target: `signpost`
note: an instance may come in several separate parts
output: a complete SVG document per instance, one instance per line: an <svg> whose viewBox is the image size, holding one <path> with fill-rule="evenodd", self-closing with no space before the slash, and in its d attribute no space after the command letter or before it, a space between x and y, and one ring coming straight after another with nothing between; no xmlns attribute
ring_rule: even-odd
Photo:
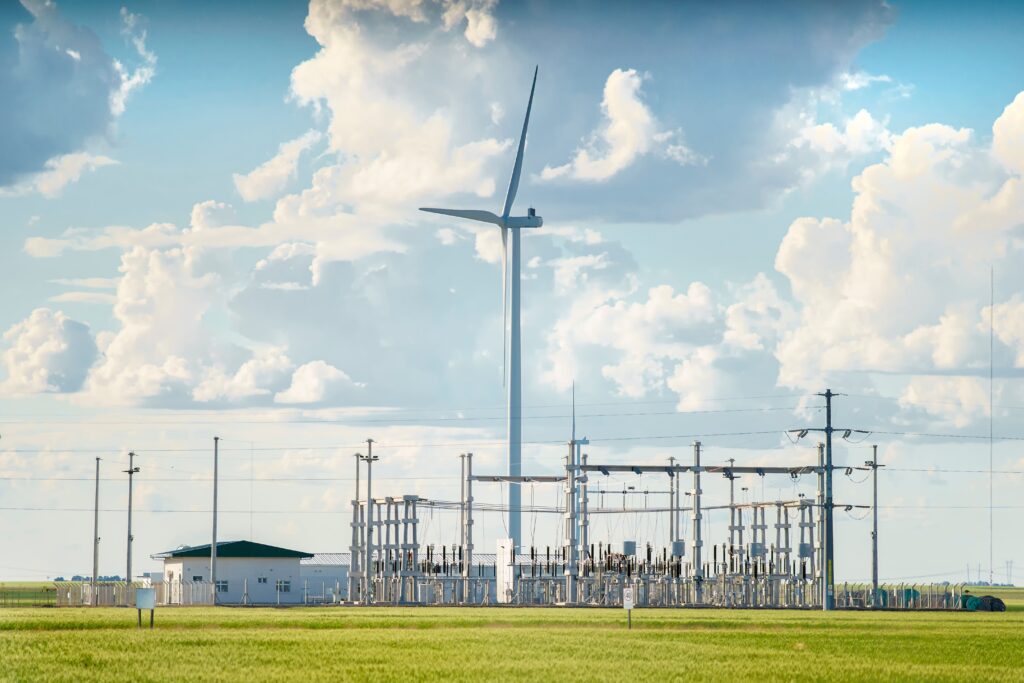
<svg viewBox="0 0 1024 683"><path fill-rule="evenodd" d="M142 611L147 608L150 612L150 629L153 629L154 623L155 601L155 588L137 588L135 592L135 599L138 616L138 628L142 628Z"/></svg>
<svg viewBox="0 0 1024 683"><path fill-rule="evenodd" d="M627 617L628 629L631 629L631 612L634 607L634 588L631 586L623 587L623 607L627 612Z"/></svg>

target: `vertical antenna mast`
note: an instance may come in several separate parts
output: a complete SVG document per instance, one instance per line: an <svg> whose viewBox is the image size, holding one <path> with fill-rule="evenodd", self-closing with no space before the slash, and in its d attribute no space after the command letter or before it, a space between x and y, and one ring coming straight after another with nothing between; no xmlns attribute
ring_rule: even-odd
<svg viewBox="0 0 1024 683"><path fill-rule="evenodd" d="M571 438L575 443L576 435L575 410L575 383L573 380L572 387L572 411Z"/></svg>
<svg viewBox="0 0 1024 683"><path fill-rule="evenodd" d="M990 492L989 501L989 542L990 576L989 585L992 585L994 577L994 510L994 475L993 466L994 444L994 266L990 270L990 393L989 476Z"/></svg>

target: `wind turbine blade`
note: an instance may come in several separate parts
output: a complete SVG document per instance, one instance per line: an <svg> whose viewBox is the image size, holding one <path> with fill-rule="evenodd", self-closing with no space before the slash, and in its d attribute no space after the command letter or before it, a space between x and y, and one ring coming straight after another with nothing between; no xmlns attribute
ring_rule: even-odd
<svg viewBox="0 0 1024 683"><path fill-rule="evenodd" d="M503 222L502 218L489 211L477 210L465 210L434 208L420 208L421 211L484 222L502 226Z"/></svg>
<svg viewBox="0 0 1024 683"><path fill-rule="evenodd" d="M506 386L507 376L507 340L508 336L507 313L507 283L508 279L507 274L507 249L508 229L503 226L501 232L503 248L502 259L502 290L503 326L502 330L503 344L503 387Z"/></svg>
<svg viewBox="0 0 1024 683"><path fill-rule="evenodd" d="M525 144L535 88L538 70L539 67L535 67L535 71L524 122L518 147L517 154L512 174L509 185L502 216L504 218L508 218L518 189L520 178Z"/></svg>

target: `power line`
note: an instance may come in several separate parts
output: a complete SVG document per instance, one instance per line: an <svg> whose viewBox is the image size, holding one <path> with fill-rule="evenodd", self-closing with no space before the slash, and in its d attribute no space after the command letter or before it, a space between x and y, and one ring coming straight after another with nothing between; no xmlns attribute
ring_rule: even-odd
<svg viewBox="0 0 1024 683"><path fill-rule="evenodd" d="M457 416L401 418L300 418L280 420L247 420L229 419L230 424L259 424L264 425L309 424L322 424L326 425L349 424L354 426L373 423L388 424L403 424L412 423L505 421L508 416ZM0 424L15 425L44 424L63 424L150 425L154 424L190 426L197 424L223 425L227 420L199 420L184 418L180 420L130 420L102 421L85 418L79 419L64 419L0 420ZM579 418L674 416L763 412L774 412L790 410L791 406L769 407L672 411L615 412L582 414ZM522 420L532 420L570 419L572 415L538 415L522 416Z"/></svg>
<svg viewBox="0 0 1024 683"><path fill-rule="evenodd" d="M428 412L458 412L480 410L491 410L504 411L507 406L502 404L486 406L477 405L460 407L405 407L401 408L366 406L360 408L368 411L373 410L388 411L392 413ZM703 403L712 403L730 401L801 399L812 395L798 394L772 394L745 396L717 397L709 397L701 399ZM645 401L624 401L576 403L577 407L634 406L639 405L678 405L679 399L666 400L660 399ZM273 409L240 411L236 409L210 409L198 411L194 410L187 412L202 414L221 414L232 415L237 413L277 415L285 411L281 409ZM552 403L550 404L529 404L522 407L534 409L557 408L566 408L568 403ZM181 414L181 410L151 408L146 410L146 414L161 413ZM11 413L5 414L19 417L34 418L35 415ZM57 415L56 417L73 417L71 416Z"/></svg>

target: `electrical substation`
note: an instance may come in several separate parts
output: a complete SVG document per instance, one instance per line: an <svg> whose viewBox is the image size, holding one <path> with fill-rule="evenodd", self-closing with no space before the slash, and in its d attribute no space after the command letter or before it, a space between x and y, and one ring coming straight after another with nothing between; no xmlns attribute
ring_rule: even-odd
<svg viewBox="0 0 1024 683"><path fill-rule="evenodd" d="M568 441L562 475L502 475L474 473L472 453L461 454L461 500L436 501L416 495L374 497L372 489L372 461L356 458L366 463L365 486L353 499L347 603L369 605L417 604L455 606L504 605L621 607L624 589L632 588L637 607L708 607L820 609L853 608L957 609L963 600L963 587L949 584L888 586L835 584L831 516L837 505L831 498L831 469L825 443L818 444L818 464L767 467L703 463L701 442L691 444L692 460L686 464L673 457L663 464L588 463L584 439ZM493 553L478 554L474 536L477 487L495 485L558 486L562 502L560 508L524 507L527 514L554 514L562 517L560 546L516 547L512 539L498 539ZM665 504L634 509L593 504L599 480L612 475L655 477L665 488L651 493ZM816 496L738 503L735 486L740 477L794 479L812 476L816 482ZM641 514L664 519L659 538L638 538L613 544L591 532L594 517ZM440 546L419 544L421 516L433 508L459 511L459 543ZM711 476L728 480L729 504L705 505L702 488ZM710 511L719 511L729 522L720 534L710 537L703 519ZM490 513L505 511L490 503L482 508Z"/></svg>

